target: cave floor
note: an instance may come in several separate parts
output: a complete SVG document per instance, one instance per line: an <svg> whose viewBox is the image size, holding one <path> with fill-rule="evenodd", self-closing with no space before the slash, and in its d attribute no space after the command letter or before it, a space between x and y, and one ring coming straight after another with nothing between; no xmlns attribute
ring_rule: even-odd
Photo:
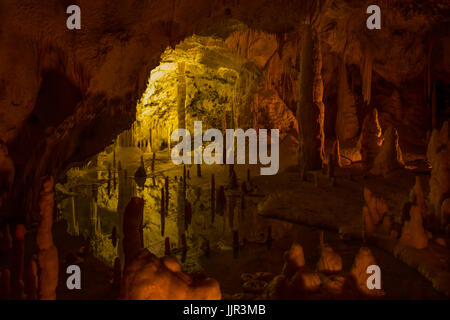
<svg viewBox="0 0 450 320"><path fill-rule="evenodd" d="M336 186L331 186L328 179L320 175L318 187L311 181L301 181L289 160L282 164L278 175L261 177L257 166L236 165L235 169L239 184L246 179L249 168L251 179L251 191L245 198L245 211L233 210L234 214L215 215L215 221L212 225L209 202L211 174L215 174L215 187L224 186L228 199L235 199L236 206L240 205L239 192L229 188L228 167L223 165L201 165L202 177L196 177L196 165L188 165L187 196L192 206L192 221L187 230L176 209L177 182L183 174L183 167L173 165L166 150L156 153L155 170L151 173L151 154L129 147L116 150L116 161L121 161L121 168L129 173L125 180L117 175L109 176L107 168L113 161L112 154L101 153L96 162L69 175L66 183L57 187L58 193L60 217L67 222L67 230L74 245L66 248L71 241L64 240L64 235L56 236L57 247L66 255L71 251L77 251L89 237L94 257L83 259L87 279L91 279L95 285L86 285L86 296L90 299L111 299L117 297L117 292L111 291L112 265L115 257L121 257L120 214L119 208L134 195L145 199L143 239L145 247L158 256L164 255L164 238L169 236L172 254L180 261L183 270L187 272L203 272L219 281L225 298L253 297L255 296L238 294L243 291L241 277L242 273L269 272L275 275L280 274L283 263L283 253L295 240L303 246L307 267L314 268L319 258L319 231L324 230L325 241L343 258L343 270L348 272L360 247L364 245L369 246L382 270L383 284L387 299L439 299L445 297L433 288L432 284L413 268L398 260L390 253L370 243L363 244L359 236L361 228L362 189L365 184L376 193L385 196L391 209L398 213L414 182L414 174L401 175L401 179L395 176L390 180L360 175L357 168L336 172ZM164 183L164 176L169 176L170 186L169 212L165 222L164 236L161 235L160 202L160 190ZM139 166L142 154L148 175L144 184L136 185L134 173ZM184 260L181 253L181 236L186 233L188 251ZM239 251L236 256L233 250L233 230L239 233ZM65 290L58 297L66 299L77 298ZM114 247L114 236L111 231L115 226L118 231L117 243ZM330 298L319 292L311 298ZM209 241L210 253L206 255L205 240ZM269 225L271 230L271 245L267 244Z"/></svg>

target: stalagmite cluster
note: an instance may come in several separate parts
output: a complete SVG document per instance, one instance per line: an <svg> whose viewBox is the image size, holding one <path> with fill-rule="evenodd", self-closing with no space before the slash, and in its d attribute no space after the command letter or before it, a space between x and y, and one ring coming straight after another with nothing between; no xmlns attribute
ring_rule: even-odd
<svg viewBox="0 0 450 320"><path fill-rule="evenodd" d="M174 257L168 257L158 258L147 250L143 248L125 270L124 275L123 285L121 289L121 299L139 300L221 300L221 293L219 284L216 280L209 278L197 279L181 271L180 265Z"/></svg>
<svg viewBox="0 0 450 320"><path fill-rule="evenodd" d="M53 241L52 231L53 223L54 195L53 186L54 188L54 181L53 177L45 177L43 181L42 188L40 194L39 206L40 220L37 232L37 244L39 249L38 253L39 275L39 299L44 300L52 300L56 299L56 292L55 292L58 282L58 253Z"/></svg>

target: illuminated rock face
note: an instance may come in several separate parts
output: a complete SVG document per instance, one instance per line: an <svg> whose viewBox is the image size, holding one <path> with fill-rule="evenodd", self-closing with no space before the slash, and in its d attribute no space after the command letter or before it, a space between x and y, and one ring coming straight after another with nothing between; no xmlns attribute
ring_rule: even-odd
<svg viewBox="0 0 450 320"><path fill-rule="evenodd" d="M180 265L174 257L164 257L160 259L145 249L140 251L138 255L129 265L124 272L123 284L121 290L121 298L132 300L217 300L221 299L221 293L219 284L216 280L208 278L200 279L196 279L181 271Z"/></svg>
<svg viewBox="0 0 450 320"><path fill-rule="evenodd" d="M427 247L428 243L428 238L425 232L423 225L421 210L419 206L415 205L410 208L410 220L405 222L405 224L403 227L400 242L402 245L412 247L418 249L423 249Z"/></svg>
<svg viewBox="0 0 450 320"><path fill-rule="evenodd" d="M390 126L385 132L383 136L383 144L377 156L375 157L373 166L370 172L377 175L381 175L386 176L395 170L401 168L404 164L403 159L402 152L398 143L399 138L397 130Z"/></svg>

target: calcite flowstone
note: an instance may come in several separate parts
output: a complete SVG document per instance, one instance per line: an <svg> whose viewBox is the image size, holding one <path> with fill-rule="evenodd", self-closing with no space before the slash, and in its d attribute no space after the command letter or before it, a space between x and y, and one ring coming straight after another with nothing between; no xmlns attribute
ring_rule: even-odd
<svg viewBox="0 0 450 320"><path fill-rule="evenodd" d="M374 160L373 166L370 172L373 174L386 176L393 171L398 169L404 166L403 158L401 150L398 141L399 137L398 136L397 130L390 126L385 132L383 136L384 141L379 152L376 156Z"/></svg>
<svg viewBox="0 0 450 320"><path fill-rule="evenodd" d="M217 300L221 299L221 293L219 283L215 280L210 278L196 279L181 271L181 267L174 257L168 257L158 258L146 249L142 249L134 259L130 263L125 270L121 291L121 299L140 300Z"/></svg>

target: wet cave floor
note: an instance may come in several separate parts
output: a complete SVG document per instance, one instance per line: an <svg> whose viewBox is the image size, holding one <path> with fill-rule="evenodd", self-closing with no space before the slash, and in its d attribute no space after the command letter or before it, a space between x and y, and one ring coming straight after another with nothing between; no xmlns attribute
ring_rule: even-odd
<svg viewBox="0 0 450 320"><path fill-rule="evenodd" d="M261 203L269 194L286 189L288 195L291 184L304 185L305 193L298 196L304 199L305 206L316 201L317 208L334 205L333 197L326 198L333 190L328 185L310 190L312 183L307 181L299 182L289 170L268 179L259 175L259 168L255 166L235 165L239 185L247 179L247 169L250 170L251 182L246 184L252 188L246 196L243 210L238 209L241 205L240 192L229 189L229 171L226 165L201 165L201 177L196 176L197 170L196 165L187 165L187 198L192 207L192 220L186 231L184 220L177 211L177 197L180 179L183 175L183 167L174 165L169 158L167 150L156 153L155 170L151 171L152 155L133 147L116 148L115 159L120 168L115 170L110 164L115 162L112 153L99 154L96 161L81 169L71 169L66 182L57 186L58 222L54 226L55 243L58 249L61 267L57 299L117 299L120 290L112 286L114 258L121 257L121 223L124 208L132 196L142 197L145 201L142 236L145 247L157 256L163 256L165 251L165 237L170 239L171 253L176 256L185 272L202 272L219 281L224 298L252 298L252 295L243 295L241 275L245 273L269 272L275 275L280 274L283 266L283 254L295 240L302 245L307 266L313 269L320 257L319 232L324 229L324 240L343 258L343 271L348 272L360 247L365 245L370 247L382 271L382 284L386 299L446 299L443 295L434 290L431 283L415 270L397 259L390 253L351 237L347 238L330 227L330 217L325 214L312 221L299 221L289 218L292 210L298 210L295 206L284 208L285 213L261 215ZM223 215L215 214L213 225L210 209L211 174L215 174L215 187L224 186L228 202L234 202L235 210L230 210L228 203ZM82 290L68 291L65 287L65 266L71 263L79 264L82 270ZM165 177L169 177L169 211L165 220L164 235L161 234L161 219L160 214L161 192ZM359 221L362 205L357 201L354 209L343 210L337 205L334 213ZM341 206L345 206L343 189L350 193L355 193L351 186L362 184L352 177L350 186L342 182L334 194L343 199ZM144 182L135 180L134 174L140 165L142 154L148 178ZM239 249L237 255L233 249L233 235L236 231L239 236ZM311 299L334 298L320 292L306 297ZM187 252L183 258L181 247L183 232L186 236ZM93 254L80 254L87 246ZM348 228L358 228L357 222ZM362 199L362 194L353 196ZM337 225L342 221L334 219ZM206 248L209 241L209 253Z"/></svg>

